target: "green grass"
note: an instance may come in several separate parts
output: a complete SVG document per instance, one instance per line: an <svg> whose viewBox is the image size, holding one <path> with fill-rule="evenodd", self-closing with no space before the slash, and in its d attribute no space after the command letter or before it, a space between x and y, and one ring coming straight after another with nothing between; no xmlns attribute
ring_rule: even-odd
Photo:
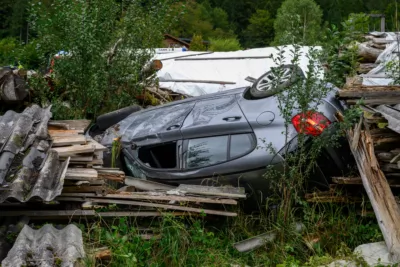
<svg viewBox="0 0 400 267"><path fill-rule="evenodd" d="M138 220L130 218L119 218L112 221L100 221L96 223L83 226L85 243L88 249L95 247L109 247L112 252L112 260L102 265L107 266L152 266L157 267L194 266L318 266L331 262L336 259L349 259L362 262L350 252L360 244L382 240L379 229L374 219L358 217L355 212L355 206L349 205L345 207L331 204L316 204L293 211L293 221L286 221L279 220L279 216L265 215L249 215L241 214L236 218L228 219L224 218L210 219L203 217L185 218L168 216L152 220L146 219ZM277 231L277 237L275 241L248 253L240 253L233 248L234 243L269 231ZM143 240L139 235L139 226L151 228L159 239ZM305 231L300 234L292 227L294 221L302 222L305 226ZM87 266L93 266L93 260L86 259Z"/></svg>

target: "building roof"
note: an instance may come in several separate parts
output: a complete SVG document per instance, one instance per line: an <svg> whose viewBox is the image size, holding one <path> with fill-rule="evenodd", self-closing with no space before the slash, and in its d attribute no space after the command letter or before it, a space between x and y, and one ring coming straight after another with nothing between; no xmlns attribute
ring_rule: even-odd
<svg viewBox="0 0 400 267"><path fill-rule="evenodd" d="M167 38L173 39L175 41L182 44L183 45L189 47L190 45L190 44L183 40L181 39L183 38L178 38L169 34L164 34L164 37Z"/></svg>
<svg viewBox="0 0 400 267"><path fill-rule="evenodd" d="M8 253L7 257L1 262L1 266L5 267L24 266L74 266L74 264L79 258L83 258L85 255L83 244L82 232L79 228L72 224L67 226L61 230L56 229L51 225L48 224L37 230L35 230L26 225L24 227L18 236L12 248Z"/></svg>
<svg viewBox="0 0 400 267"><path fill-rule="evenodd" d="M60 195L63 187L66 170L69 162L60 163L57 151L50 150L51 142L48 136L47 124L51 117L50 107L43 109L36 105L32 105L20 113L9 111L0 117L0 203L9 200L15 200L21 202L25 202L31 199L39 199L45 201L52 201L56 196Z"/></svg>

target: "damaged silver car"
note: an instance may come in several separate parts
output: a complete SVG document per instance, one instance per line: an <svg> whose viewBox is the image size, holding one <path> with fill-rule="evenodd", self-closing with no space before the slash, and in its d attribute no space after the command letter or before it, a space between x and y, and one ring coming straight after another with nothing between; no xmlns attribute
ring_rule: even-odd
<svg viewBox="0 0 400 267"><path fill-rule="evenodd" d="M187 99L143 110L136 105L99 117L96 125L92 128L91 135L100 134L96 137L101 143L111 149L113 142L116 138L120 139L122 146L120 161L124 168L131 176L166 183L205 184L203 183L230 184L243 186L256 192L265 190L267 181L263 177L267 166L282 167L285 161L286 145L290 145L290 152L296 149L296 137L300 130L300 121L304 119L303 114L293 114L292 124L289 129L291 142L285 143L284 120L280 114L276 95L304 75L299 67L287 65L284 69L284 74L277 86L271 86L274 77L271 71L258 78L251 87L231 90ZM304 134L315 136L321 134L335 119L336 112L345 109L335 97L335 89L332 85L330 93L323 99L316 112L309 113ZM340 174L345 167L347 159L343 158L343 153L330 147L323 152L318 162L315 176L324 181L333 174ZM271 143L277 152L273 153L265 149L265 143ZM112 158L110 152L107 158Z"/></svg>

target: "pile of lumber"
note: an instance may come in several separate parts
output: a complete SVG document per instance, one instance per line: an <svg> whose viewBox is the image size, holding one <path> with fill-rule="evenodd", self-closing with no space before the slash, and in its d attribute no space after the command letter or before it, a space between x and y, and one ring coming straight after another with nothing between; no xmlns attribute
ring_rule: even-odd
<svg viewBox="0 0 400 267"><path fill-rule="evenodd" d="M176 187L165 188L161 188L157 190L146 191L138 188L146 188L147 183L156 184L156 183L144 180L133 178L128 179L135 179L139 187L130 186L126 186L112 192L102 194L92 193L71 193L63 192L56 200L62 202L77 202L82 209L96 210L107 207L107 205L117 205L117 209L112 212L96 212L100 217L119 216L133 216L137 217L142 216L161 216L167 213L180 216L198 214L204 213L209 215L230 216L237 216L237 213L229 211L229 206L237 205L237 200L246 198L243 188L229 187L217 187L193 185L180 185ZM162 183L159 187L165 187Z"/></svg>
<svg viewBox="0 0 400 267"><path fill-rule="evenodd" d="M139 217L162 216L169 214L177 216L199 214L203 214L226 216L237 216L236 212L229 211L230 207L237 205L239 199L246 199L244 188L185 185L174 186L128 177L120 169L103 167L103 152L108 149L84 134L91 122L86 120L78 120L76 121L50 121L48 125L49 132L52 142L52 149L58 152L60 161L69 162L65 176L62 192L50 203L32 206L32 203L3 203L2 207L7 209L3 210L1 216L12 216L27 215L32 219L79 218L83 216L93 217L97 216L104 217L129 216ZM119 186L115 186L116 182Z"/></svg>
<svg viewBox="0 0 400 267"><path fill-rule="evenodd" d="M368 136L373 145L377 162L385 175L389 183L393 187L400 187L400 86L369 86L361 85L360 78L356 78L350 79L344 88L338 92L339 97L350 105L359 104L363 112L362 116L354 131L355 138L353 141L352 148L355 149L360 137L360 133L363 128L368 129ZM362 184L361 178L357 177L347 178L349 177L340 177L333 180L340 184Z"/></svg>
<svg viewBox="0 0 400 267"><path fill-rule="evenodd" d="M356 161L359 172L359 177L339 177L333 180L339 184L352 185L362 184L369 199L380 227L388 249L395 259L400 260L400 229L398 223L400 220L400 211L398 201L394 195L396 188L400 187L400 86L368 86L362 85L361 78L358 77L350 79L344 89L339 91L339 97L344 100L350 105L358 103L363 112L358 123L352 129L347 131L347 135L352 152Z"/></svg>
<svg viewBox="0 0 400 267"><path fill-rule="evenodd" d="M392 43L394 41L385 39L385 33L371 33L365 36L365 41L359 44L358 45L358 55L360 58L361 63L358 72L361 73L367 73L373 68L377 66L375 64L380 54L386 49L387 45Z"/></svg>

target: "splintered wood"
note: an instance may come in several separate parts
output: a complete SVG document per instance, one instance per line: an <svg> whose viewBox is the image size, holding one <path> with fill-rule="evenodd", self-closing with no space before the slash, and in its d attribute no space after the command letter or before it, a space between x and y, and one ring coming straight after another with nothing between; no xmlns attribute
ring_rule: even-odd
<svg viewBox="0 0 400 267"><path fill-rule="evenodd" d="M400 222L400 210L393 194L382 170L380 169L378 161L375 155L373 139L369 130L369 125L365 123L364 124L365 129L360 134L360 138L357 146L352 148L353 153L359 170L362 182L367 193L375 213L379 225L385 240L387 246L396 261L400 260L400 229L397 224ZM349 142L351 145L355 135L354 131L348 131Z"/></svg>

